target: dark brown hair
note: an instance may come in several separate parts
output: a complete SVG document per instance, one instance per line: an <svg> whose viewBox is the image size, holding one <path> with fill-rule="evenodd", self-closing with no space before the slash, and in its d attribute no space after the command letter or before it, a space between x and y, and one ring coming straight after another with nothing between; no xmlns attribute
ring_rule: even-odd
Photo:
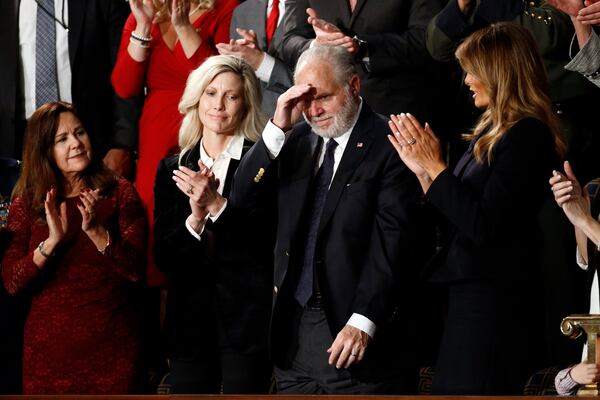
<svg viewBox="0 0 600 400"><path fill-rule="evenodd" d="M56 186L59 202L64 198L65 178L54 160L54 150L55 136L58 128L60 115L64 113L71 113L79 119L78 115L73 105L63 102L52 102L43 105L35 111L28 122L25 132L25 139L23 153L22 173L14 188L12 196L23 198L38 215L41 220L45 220L44 211L44 202L46 194L52 186ZM78 176L90 189L100 189L100 194L105 195L115 187L117 177L105 167L99 157L94 157L93 146L91 164ZM94 138L90 137L90 141L92 144Z"/></svg>

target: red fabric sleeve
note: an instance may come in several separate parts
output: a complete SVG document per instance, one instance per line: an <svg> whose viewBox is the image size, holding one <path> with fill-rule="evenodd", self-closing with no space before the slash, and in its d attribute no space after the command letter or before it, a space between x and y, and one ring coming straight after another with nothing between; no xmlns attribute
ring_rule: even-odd
<svg viewBox="0 0 600 400"><path fill-rule="evenodd" d="M145 263L146 259L146 251L147 227L145 215L141 201L132 184L124 179L119 179L117 190L118 222L119 233L110 231L111 239L111 243L107 249L105 255L110 266L116 270L121 276L130 281L139 281L143 279L146 267Z"/></svg>
<svg viewBox="0 0 600 400"><path fill-rule="evenodd" d="M2 276L6 290L12 295L27 287L29 283L39 275L40 271L33 261L33 253L36 247L31 248L31 226L33 222L31 216L29 208L26 203L22 198L17 197L12 202L9 210L8 223L8 230L12 235L12 239L9 246L6 250L2 264Z"/></svg>
<svg viewBox="0 0 600 400"><path fill-rule="evenodd" d="M144 86L147 67L150 56L148 55L144 61L140 62L135 61L128 53L128 46L130 42L131 32L136 28L136 22L133 14L130 14L125 24L121 38L121 42L117 57L117 60L111 76L111 81L116 93L123 98L131 98L141 93ZM150 44L151 47L155 45L155 39ZM154 25L152 30L154 35Z"/></svg>

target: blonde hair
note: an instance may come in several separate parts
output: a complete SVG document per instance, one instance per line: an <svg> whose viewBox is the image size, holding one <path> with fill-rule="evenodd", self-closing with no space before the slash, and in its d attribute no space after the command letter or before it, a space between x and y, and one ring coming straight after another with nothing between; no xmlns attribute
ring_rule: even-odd
<svg viewBox="0 0 600 400"><path fill-rule="evenodd" d="M226 55L218 55L206 59L204 63L189 75L184 92L179 104L179 112L184 115L179 134L180 160L184 154L194 148L201 138L203 127L198 110L199 101L206 88L218 74L231 72L239 76L242 81L243 89L244 111L245 115L241 121L238 131L248 140L255 142L259 139L267 119L261 109L262 96L260 86L252 67L240 58Z"/></svg>
<svg viewBox="0 0 600 400"><path fill-rule="evenodd" d="M171 10L172 0L152 0L156 12L153 23L160 23L170 19L171 15ZM217 0L190 0L190 9L192 10L197 7L201 10L209 10L213 9L214 5Z"/></svg>
<svg viewBox="0 0 600 400"><path fill-rule="evenodd" d="M480 163L486 157L488 164L492 161L494 147L508 130L520 120L530 117L540 120L548 126L553 137L556 151L560 156L564 155L566 147L561 135L558 118L554 114L550 97L547 75L534 38L526 29L513 23L503 22L491 25L472 34L457 49L455 55L464 71L473 75L481 81L489 97L489 105L478 121L472 134L463 135L466 139L473 140L487 131L487 134L479 139L474 146L473 154Z"/></svg>

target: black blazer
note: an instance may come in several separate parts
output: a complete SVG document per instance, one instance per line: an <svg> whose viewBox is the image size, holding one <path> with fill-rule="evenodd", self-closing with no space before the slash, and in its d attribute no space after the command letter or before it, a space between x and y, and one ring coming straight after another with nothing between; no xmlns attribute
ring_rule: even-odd
<svg viewBox="0 0 600 400"><path fill-rule="evenodd" d="M68 41L72 80L72 98L85 127L99 143L95 150L102 153L111 148L120 147L135 149L137 142L137 124L142 103L138 100L121 100L115 95L110 82L110 75L115 62L123 26L130 11L127 2L120 0L68 0ZM0 156L21 158L21 133L18 125L23 113L20 102L21 73L19 49L19 37L18 18L20 0L5 0L0 3L0 35L3 43L0 47L0 112Z"/></svg>
<svg viewBox="0 0 600 400"><path fill-rule="evenodd" d="M185 221L190 213L189 199L175 186L171 172L179 166L178 155L162 160L158 167L155 186L155 199L154 254L157 267L168 276L170 285L167 304L166 326L169 346L174 356L185 358L204 357L208 347L212 349L221 344L241 352L248 353L266 349L270 308L272 266L272 234L263 207L251 213L237 209L230 201L223 213L214 224L208 220L200 241L193 237L186 228ZM182 158L182 165L198 171L199 144ZM223 192L225 198L229 192L233 175L239 165L239 161L231 159ZM244 153L250 148L251 142L245 142Z"/></svg>
<svg viewBox="0 0 600 400"><path fill-rule="evenodd" d="M421 218L420 190L414 176L401 161L386 137L389 130L385 119L372 111L364 102L362 110L331 184L321 217L315 256L318 279L332 336L336 336L354 312L364 315L377 325L377 331L364 360L352 370L363 375L377 376L411 366L410 331L406 326L411 319L410 293L419 257ZM271 160L263 140L258 141L243 159L234 179L230 200L235 206L253 209L268 199L276 198L278 215L275 257L273 312L271 336L274 358L281 365L290 334L290 317L295 306L293 296L301 264L303 238L299 235L303 222L301 218L314 173L318 139L306 122L295 125L278 158ZM395 357L402 355L401 362Z"/></svg>
<svg viewBox="0 0 600 400"><path fill-rule="evenodd" d="M361 94L377 113L387 115L400 112L411 112L420 119L430 121L432 101L435 96L432 92L435 88L435 74L429 74L432 61L425 47L425 29L429 21L442 7L445 2L441 0L357 0L355 11L351 14L347 0L286 0L286 10L283 22L285 30L281 50L284 60L293 67L301 53L306 50L315 36L312 26L307 23L306 9L310 7L314 9L319 17L336 25L351 37L356 35L362 40L367 41L368 52L358 55L356 62L361 81ZM369 71L364 68L362 59L365 55L369 57Z"/></svg>
<svg viewBox="0 0 600 400"><path fill-rule="evenodd" d="M540 264L542 240L538 217L542 204L550 195L548 180L558 162L553 140L548 127L540 121L532 118L525 118L514 125L494 147L492 165L477 162L472 154L473 142L457 165L453 175L449 170L443 171L434 181L427 193L427 198L444 217L451 227L448 242L432 263L432 279L441 282L453 282L480 279L509 279L515 282L541 279L538 268Z"/></svg>

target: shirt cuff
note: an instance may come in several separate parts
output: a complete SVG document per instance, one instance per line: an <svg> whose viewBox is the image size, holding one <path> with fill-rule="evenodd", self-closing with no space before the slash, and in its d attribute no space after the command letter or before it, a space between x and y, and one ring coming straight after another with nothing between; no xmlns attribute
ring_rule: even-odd
<svg viewBox="0 0 600 400"><path fill-rule="evenodd" d="M568 70L580 73L589 78L600 72L600 58L598 55L600 52L600 37L592 31L586 43L564 68ZM573 38L571 48L576 40L577 39Z"/></svg>
<svg viewBox="0 0 600 400"><path fill-rule="evenodd" d="M579 249L578 245L576 248L576 261L578 265L582 270L587 271L588 267L588 264L583 259L579 250Z"/></svg>
<svg viewBox="0 0 600 400"><path fill-rule="evenodd" d="M205 224L204 222L202 225L198 228L200 228L199 232L195 230L194 229L191 225L189 221L189 219L193 216L191 215L186 219L185 224L186 228L187 228L191 235L199 241L201 240L201 236L204 230Z"/></svg>
<svg viewBox="0 0 600 400"><path fill-rule="evenodd" d="M263 51L264 56L262 61L258 68L255 72L256 76L262 81L268 83L270 79L275 63L275 59L270 55Z"/></svg>
<svg viewBox="0 0 600 400"><path fill-rule="evenodd" d="M366 317L362 315L354 312L346 324L356 328L368 334L371 339L372 339L375 333L376 329L376 325L370 320Z"/></svg>
<svg viewBox="0 0 600 400"><path fill-rule="evenodd" d="M570 395L574 395L579 386L577 382L572 379L570 372L572 367L561 370L556 376L555 379L555 386L558 395L563 396Z"/></svg>
<svg viewBox="0 0 600 400"><path fill-rule="evenodd" d="M225 200L224 198L224 203L220 210L218 211L216 215L213 216L209 214L209 217L210 219L213 223L217 221L218 217L219 218L226 208L228 203L226 198Z"/></svg>
<svg viewBox="0 0 600 400"><path fill-rule="evenodd" d="M263 131L262 136L263 141L271 158L272 159L276 158L280 152L285 142L286 136L284 132L278 127L269 120Z"/></svg>

